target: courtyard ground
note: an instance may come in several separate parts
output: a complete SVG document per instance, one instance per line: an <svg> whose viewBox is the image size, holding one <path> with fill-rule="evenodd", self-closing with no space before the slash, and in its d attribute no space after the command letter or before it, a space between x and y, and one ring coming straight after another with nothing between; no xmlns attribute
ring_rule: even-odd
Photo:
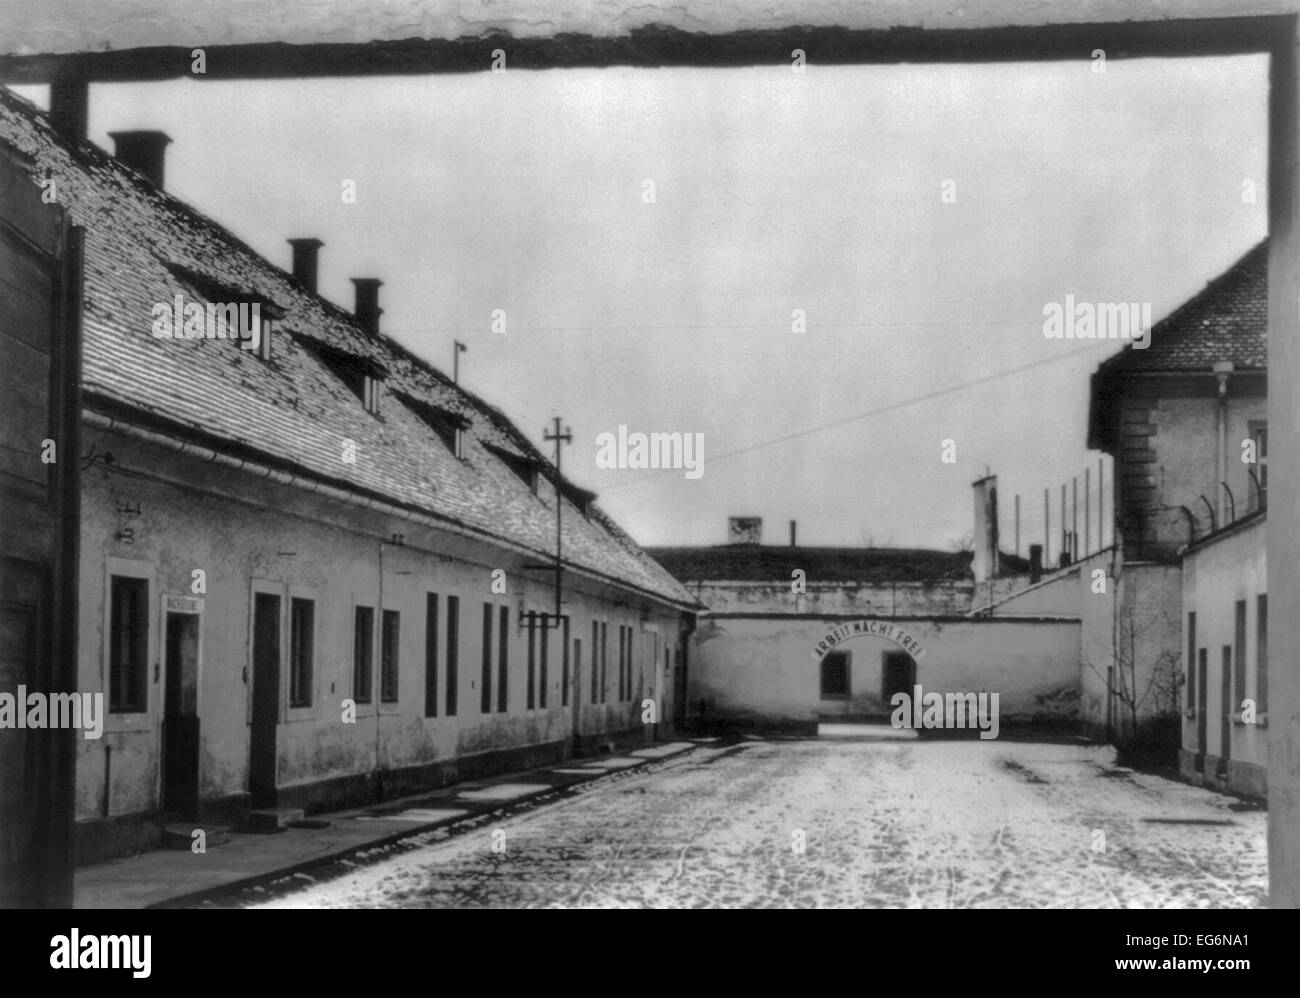
<svg viewBox="0 0 1300 998"><path fill-rule="evenodd" d="M967 740L934 742L887 729L845 728L814 739L747 739L737 744L708 744L640 769L580 785L564 796L506 816L484 815L418 835L386 854L307 875L267 892L266 905L276 907L472 906L639 907L1070 907L1199 908L1263 907L1267 890L1266 814L1235 799L1115 765L1113 749L1096 745Z"/></svg>

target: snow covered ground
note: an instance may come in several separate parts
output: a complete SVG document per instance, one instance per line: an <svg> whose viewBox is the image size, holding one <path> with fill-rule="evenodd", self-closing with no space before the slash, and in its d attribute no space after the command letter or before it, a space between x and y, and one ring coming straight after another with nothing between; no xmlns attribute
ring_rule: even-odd
<svg viewBox="0 0 1300 998"><path fill-rule="evenodd" d="M1266 813L1231 809L1234 799L1160 778L1113 767L1113 750L1104 747L988 741L939 741L842 737L708 746L637 772L615 774L584 787L572 796L495 822L481 819L461 834L431 833L427 845L271 902L270 907L486 906L620 907L807 906L836 907L1259 907L1267 899Z"/></svg>

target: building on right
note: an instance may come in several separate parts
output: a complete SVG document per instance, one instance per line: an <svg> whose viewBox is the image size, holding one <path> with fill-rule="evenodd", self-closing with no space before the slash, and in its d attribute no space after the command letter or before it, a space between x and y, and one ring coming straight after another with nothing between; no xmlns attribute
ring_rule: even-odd
<svg viewBox="0 0 1300 998"><path fill-rule="evenodd" d="M1267 630L1266 513L1261 509L1188 546L1182 555L1185 706L1179 762L1181 775L1192 783L1249 797L1264 799L1267 788Z"/></svg>
<svg viewBox="0 0 1300 998"><path fill-rule="evenodd" d="M1184 778L1202 785L1262 799L1266 790L1267 622L1265 527L1268 479L1267 385L1267 241L1262 242L1151 330L1145 349L1129 347L1101 364L1092 377L1089 446L1114 456L1114 499L1121 575L1163 567L1167 582L1181 586L1181 622L1168 621L1169 595L1159 596L1166 609L1138 605L1134 618L1153 622L1167 636L1149 654L1180 662L1181 710L1179 765ZM1138 665L1156 677L1164 671L1154 661ZM1181 630L1181 648L1169 648L1170 639Z"/></svg>
<svg viewBox="0 0 1300 998"><path fill-rule="evenodd" d="M1116 528L1126 559L1176 563L1182 548L1259 509L1267 478L1266 443L1267 395L1267 241L1260 243L1151 330L1145 348L1130 346L1102 362L1091 378L1088 446L1114 456Z"/></svg>

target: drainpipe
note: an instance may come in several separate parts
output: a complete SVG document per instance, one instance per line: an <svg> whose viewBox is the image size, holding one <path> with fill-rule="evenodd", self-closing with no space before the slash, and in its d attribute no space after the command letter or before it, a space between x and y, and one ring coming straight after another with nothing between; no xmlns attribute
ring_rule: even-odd
<svg viewBox="0 0 1300 998"><path fill-rule="evenodd" d="M1229 361L1219 361L1212 366L1218 383L1217 400L1218 460L1217 467L1218 481L1222 483L1227 480L1227 400L1226 393L1228 379L1235 365ZM1218 523L1227 524L1224 492L1221 487L1217 491Z"/></svg>
<svg viewBox="0 0 1300 998"><path fill-rule="evenodd" d="M378 547L378 605L375 623L378 634L380 655L375 657L375 634L371 636L372 647L371 694L376 718L375 747L375 762L377 797L378 801L383 801L383 773L381 763L381 700L382 680L374 674L382 669L382 642L384 613L383 612L383 593L384 571L383 564L385 541L380 541Z"/></svg>
<svg viewBox="0 0 1300 998"><path fill-rule="evenodd" d="M562 651L562 657L568 655L572 664L570 679L572 686L571 692L573 705L572 716L572 745L570 751L574 752L581 746L581 706L583 677L579 673L579 663L577 659L571 656L574 637L571 631L566 646ZM561 627L561 639L564 640L564 633ZM594 655L594 648L588 651ZM582 636L579 632L579 641Z"/></svg>
<svg viewBox="0 0 1300 998"><path fill-rule="evenodd" d="M105 786L102 803L102 818L108 819L110 812L111 786L111 781L112 767L111 763L112 751L112 745L108 743L105 747L104 759L105 763Z"/></svg>
<svg viewBox="0 0 1300 998"><path fill-rule="evenodd" d="M678 683L682 696L682 702L679 711L687 727L691 727L692 721L689 715L689 651L691 639L697 629L698 619L695 613L679 615L679 637L680 661L679 666L683 674L682 680ZM679 734L674 724L674 735ZM674 709L679 710L674 700Z"/></svg>

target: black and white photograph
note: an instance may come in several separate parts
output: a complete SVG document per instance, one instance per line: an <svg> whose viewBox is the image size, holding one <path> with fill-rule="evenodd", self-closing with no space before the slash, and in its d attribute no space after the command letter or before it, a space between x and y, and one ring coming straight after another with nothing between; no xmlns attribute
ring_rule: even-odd
<svg viewBox="0 0 1300 998"><path fill-rule="evenodd" d="M97 936L95 913L173 909L1116 909L1088 945L1096 971L1118 977L1174 970L1248 981L1273 910L1300 905L1300 0L686 0L0 0L0 907L75 911L34 943L31 965L152 977L148 936Z"/></svg>

